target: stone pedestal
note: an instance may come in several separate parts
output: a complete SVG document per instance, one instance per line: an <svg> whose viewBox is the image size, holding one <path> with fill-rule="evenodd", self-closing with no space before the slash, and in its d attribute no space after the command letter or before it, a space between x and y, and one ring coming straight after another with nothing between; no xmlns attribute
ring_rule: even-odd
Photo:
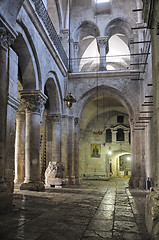
<svg viewBox="0 0 159 240"><path fill-rule="evenodd" d="M40 191L44 189L44 185L40 180L40 161L39 157L40 141L40 131L41 113L44 107L44 104L46 100L46 96L39 91L32 91L28 92L22 91L21 94L22 99L25 99L26 105L26 123L25 144L25 180L20 187L21 190L27 190Z"/></svg>
<svg viewBox="0 0 159 240"><path fill-rule="evenodd" d="M97 40L97 44L99 49L100 57L100 62L99 71L105 71L106 69L106 54L108 51L108 37L98 37Z"/></svg>

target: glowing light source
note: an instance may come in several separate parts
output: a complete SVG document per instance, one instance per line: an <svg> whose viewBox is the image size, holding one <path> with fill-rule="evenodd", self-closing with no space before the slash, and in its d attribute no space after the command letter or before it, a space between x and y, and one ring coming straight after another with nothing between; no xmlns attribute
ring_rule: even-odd
<svg viewBox="0 0 159 240"><path fill-rule="evenodd" d="M127 157L127 160L130 161L132 159L129 157Z"/></svg>
<svg viewBox="0 0 159 240"><path fill-rule="evenodd" d="M111 150L109 146L108 155L112 155L112 151Z"/></svg>
<svg viewBox="0 0 159 240"><path fill-rule="evenodd" d="M110 2L110 0L96 0L96 3L103 3Z"/></svg>

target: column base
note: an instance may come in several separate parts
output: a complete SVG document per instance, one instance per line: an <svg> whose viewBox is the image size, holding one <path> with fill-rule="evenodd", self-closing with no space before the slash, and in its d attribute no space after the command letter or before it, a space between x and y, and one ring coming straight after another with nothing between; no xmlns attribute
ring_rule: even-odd
<svg viewBox="0 0 159 240"><path fill-rule="evenodd" d="M70 177L69 179L68 177L68 185L74 185L74 179Z"/></svg>
<svg viewBox="0 0 159 240"><path fill-rule="evenodd" d="M150 232L151 238L153 240L158 240L159 238L159 190L151 191L146 201L145 216L146 224L149 234Z"/></svg>
<svg viewBox="0 0 159 240"><path fill-rule="evenodd" d="M134 189L135 188L139 188L139 177L134 177L133 181L132 181Z"/></svg>
<svg viewBox="0 0 159 240"><path fill-rule="evenodd" d="M21 190L37 191L43 191L45 189L44 184L43 182L31 182L25 183L25 182L21 184L20 189Z"/></svg>
<svg viewBox="0 0 159 240"><path fill-rule="evenodd" d="M75 178L75 185L81 185L82 179L78 178Z"/></svg>
<svg viewBox="0 0 159 240"><path fill-rule="evenodd" d="M100 66L99 71L106 71L107 70L106 67L101 67Z"/></svg>

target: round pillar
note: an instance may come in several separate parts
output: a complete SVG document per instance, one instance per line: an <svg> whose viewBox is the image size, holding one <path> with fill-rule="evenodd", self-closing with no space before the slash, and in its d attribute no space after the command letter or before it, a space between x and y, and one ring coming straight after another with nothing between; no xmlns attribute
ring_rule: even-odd
<svg viewBox="0 0 159 240"><path fill-rule="evenodd" d="M62 120L61 124L62 122L61 137L61 160L62 164L64 167L64 178L67 179L68 179L68 116L66 115L62 115Z"/></svg>
<svg viewBox="0 0 159 240"><path fill-rule="evenodd" d="M40 149L40 131L41 117L41 113L44 107L44 103L46 102L46 96L39 91L34 91L28 92L22 91L21 93L21 97L25 100L26 104L26 122L25 143L25 180L20 187L21 190L28 190L39 191L44 189L44 185L40 180L40 161L39 157Z"/></svg>
<svg viewBox="0 0 159 240"><path fill-rule="evenodd" d="M25 146L24 141L25 135L24 131L25 131L24 125L25 121L25 112L17 112L16 117L16 130L15 147L15 177L14 182L17 183L22 183L24 180L24 155L25 149L24 151Z"/></svg>
<svg viewBox="0 0 159 240"><path fill-rule="evenodd" d="M105 71L106 69L106 54L108 51L108 37L98 37L97 40L97 44L99 49L100 57L100 62L99 71Z"/></svg>

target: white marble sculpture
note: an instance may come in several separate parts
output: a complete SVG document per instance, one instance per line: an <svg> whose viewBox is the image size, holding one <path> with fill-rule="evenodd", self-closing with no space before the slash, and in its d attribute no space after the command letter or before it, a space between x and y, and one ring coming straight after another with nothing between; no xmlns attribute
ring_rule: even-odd
<svg viewBox="0 0 159 240"><path fill-rule="evenodd" d="M57 173L57 164L56 162L52 162L50 161L48 166L45 172L45 182L46 186L50 186L51 185L56 186L60 186L62 185L62 181L61 179L56 177Z"/></svg>

